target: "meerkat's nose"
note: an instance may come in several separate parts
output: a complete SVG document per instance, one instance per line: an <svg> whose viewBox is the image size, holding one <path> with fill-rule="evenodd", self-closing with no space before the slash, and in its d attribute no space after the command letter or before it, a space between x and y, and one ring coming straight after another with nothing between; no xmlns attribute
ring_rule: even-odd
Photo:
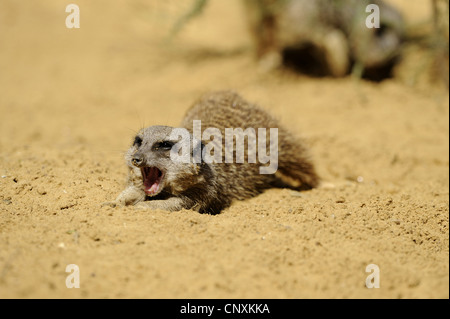
<svg viewBox="0 0 450 319"><path fill-rule="evenodd" d="M133 165L137 167L141 167L144 161L143 156L141 154L137 154L135 155L134 155L131 161Z"/></svg>

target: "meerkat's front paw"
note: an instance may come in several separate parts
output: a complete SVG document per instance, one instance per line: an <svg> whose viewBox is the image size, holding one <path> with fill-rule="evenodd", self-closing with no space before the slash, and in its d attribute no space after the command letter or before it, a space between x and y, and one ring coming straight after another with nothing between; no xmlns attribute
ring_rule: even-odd
<svg viewBox="0 0 450 319"><path fill-rule="evenodd" d="M160 201L143 201L136 203L133 207L137 210L166 210L164 206L165 205L161 205Z"/></svg>
<svg viewBox="0 0 450 319"><path fill-rule="evenodd" d="M139 202L144 200L145 198L145 194L142 190L132 185L128 187L122 192L119 195L114 201L110 202L106 202L102 204L102 208L103 206L116 207L121 207L125 206L134 205Z"/></svg>
<svg viewBox="0 0 450 319"><path fill-rule="evenodd" d="M146 210L150 208L150 206L145 202L144 201L136 203L133 207L138 210Z"/></svg>
<svg viewBox="0 0 450 319"><path fill-rule="evenodd" d="M144 209L170 211L178 211L182 209L183 208L187 208L183 200L183 199L177 197L173 197L165 200L156 200L142 201L135 204L134 207L138 209Z"/></svg>

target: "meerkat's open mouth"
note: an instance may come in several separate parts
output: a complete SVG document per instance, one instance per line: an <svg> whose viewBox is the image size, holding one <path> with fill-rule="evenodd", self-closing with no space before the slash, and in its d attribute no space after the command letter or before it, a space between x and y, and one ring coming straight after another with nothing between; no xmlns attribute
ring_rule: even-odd
<svg viewBox="0 0 450 319"><path fill-rule="evenodd" d="M150 196L153 196L159 193L162 188L161 183L163 175L162 171L155 167L142 167L141 170L143 178L144 189L146 194Z"/></svg>

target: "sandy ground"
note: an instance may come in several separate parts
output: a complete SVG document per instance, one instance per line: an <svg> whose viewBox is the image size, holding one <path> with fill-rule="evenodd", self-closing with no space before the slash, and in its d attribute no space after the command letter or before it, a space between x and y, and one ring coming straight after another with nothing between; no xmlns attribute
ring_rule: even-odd
<svg viewBox="0 0 450 319"><path fill-rule="evenodd" d="M201 17L186 26L175 40L168 44L166 35L176 19L189 5L189 1L108 1L77 0L81 13L81 29L65 28L65 7L70 1L23 1L1 0L0 8L0 298L444 298L449 298L449 118L448 91L437 83L428 84L413 78L426 59L413 55L397 78L379 83L357 82L351 79L313 78L287 71L260 73L254 60L239 0L225 1L214 0ZM218 215L202 215L192 211L170 212L101 207L101 203L114 199L124 186L126 174L123 156L137 130L144 126L156 124L178 125L184 112L199 95L209 90L231 88L267 109L309 143L319 174L331 187L298 193L275 188L253 199L236 203ZM429 1L396 0L411 24L423 22L430 14ZM74 263L80 268L80 289L66 289L66 267ZM366 267L374 263L380 268L380 289L366 289Z"/></svg>

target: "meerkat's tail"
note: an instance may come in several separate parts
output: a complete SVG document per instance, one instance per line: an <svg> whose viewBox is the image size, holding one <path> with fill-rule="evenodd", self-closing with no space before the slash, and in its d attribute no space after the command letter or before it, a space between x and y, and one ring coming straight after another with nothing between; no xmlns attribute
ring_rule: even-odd
<svg viewBox="0 0 450 319"><path fill-rule="evenodd" d="M284 134L280 134L278 160L278 169L275 175L285 187L287 187L299 190L305 190L314 188L318 186L320 182L320 179L310 158L306 149L300 141L293 141L292 135ZM283 140L289 135L289 141Z"/></svg>

